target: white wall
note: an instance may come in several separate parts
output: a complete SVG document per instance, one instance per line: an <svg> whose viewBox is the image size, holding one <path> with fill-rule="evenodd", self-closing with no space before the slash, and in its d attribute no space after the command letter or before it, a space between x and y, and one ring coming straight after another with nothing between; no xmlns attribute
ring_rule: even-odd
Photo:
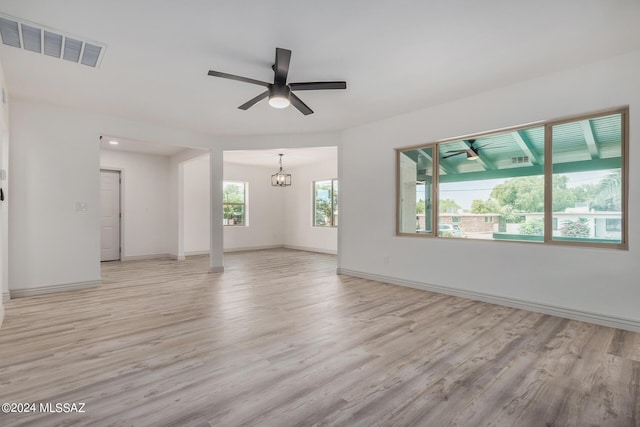
<svg viewBox="0 0 640 427"><path fill-rule="evenodd" d="M169 157L165 156L110 150L100 150L100 168L105 169L112 169L121 170L122 183L121 188L122 233L123 239L121 243L123 260L133 257L156 255L167 255L169 251L169 196L168 192L169 184Z"/></svg>
<svg viewBox="0 0 640 427"><path fill-rule="evenodd" d="M184 175L183 179L184 185L184 199L183 206L184 212L183 216L184 224L184 249L185 255L189 255L205 253L209 253L210 241L210 159L208 154L184 163Z"/></svg>
<svg viewBox="0 0 640 427"><path fill-rule="evenodd" d="M639 301L640 253L640 201L638 187L640 180L640 123L635 113L640 107L640 51L453 102L352 129L344 132L344 142L340 149L341 225L339 269L346 273L374 276L390 282L419 286L426 284L441 286L444 292L469 292L481 296L494 296L509 304L520 301L533 304L536 309L547 307L567 309L568 316L575 310L584 318L595 312L598 321L619 319L619 325L640 329ZM629 251L586 248L545 246L536 244L462 240L428 239L395 236L395 163L394 148L421 144L447 138L542 120L563 117L630 104L630 161Z"/></svg>
<svg viewBox="0 0 640 427"><path fill-rule="evenodd" d="M215 141L209 136L157 125L125 120L110 116L38 103L21 99L11 99L10 136L12 143L9 155L11 188L9 240L9 290L30 291L52 286L61 289L64 285L93 283L100 279L99 184L100 154L98 136L105 134L164 144L206 148L215 145ZM76 212L75 207L77 201L88 202L88 211Z"/></svg>
<svg viewBox="0 0 640 427"><path fill-rule="evenodd" d="M10 132L12 143L10 154L12 193L12 202L10 206L9 249L9 290L96 281L100 279L99 262L99 151L98 136L67 112L58 109L53 115L48 108L13 100ZM77 202L87 202L88 211L76 211Z"/></svg>
<svg viewBox="0 0 640 427"><path fill-rule="evenodd" d="M336 145L337 133L326 134L240 137L218 137L172 128L157 124L138 122L82 110L45 104L18 98L11 99L10 136L12 148L9 154L9 180L12 184L9 211L9 290L18 294L37 293L44 289L69 289L95 283L100 280L99 185L100 154L99 149L99 137L104 134L128 139L211 150L213 163L222 165L222 145L235 149ZM183 173L182 162L187 159L174 155L170 160L169 183L169 253L178 257L184 253L181 223L183 193L179 184ZM212 219L220 228L210 228L215 247L210 267L213 271L222 266L222 209L215 209ZM274 238L267 236L250 239L240 231L229 237L239 247L248 243L271 244ZM222 188L210 187L215 196L210 202L221 204ZM75 212L76 202L87 202L88 211ZM217 167L213 179L219 180L222 167ZM279 235L279 228L269 233Z"/></svg>
<svg viewBox="0 0 640 427"><path fill-rule="evenodd" d="M0 63L0 88L4 96L4 100L0 98L0 188L2 188L6 199L0 203L0 326L2 325L4 317L4 300L8 295L8 208L9 198L8 175L9 160L8 156L9 152L9 122L8 93L5 86L3 69Z"/></svg>
<svg viewBox="0 0 640 427"><path fill-rule="evenodd" d="M338 178L337 147L335 158L328 160L288 170L292 175L292 186L285 189L285 212L284 243L286 247L336 254L337 250L337 227L313 227L313 181L325 180Z"/></svg>
<svg viewBox="0 0 640 427"><path fill-rule="evenodd" d="M270 168L224 163L224 177L226 181L237 181L248 182L249 194L248 227L224 227L224 249L228 251L265 248L280 246L331 253L337 253L337 228L327 227L312 227L312 181L337 178L337 149L336 158L319 163L289 170L294 177L292 186L287 188L275 188L270 185L270 176L276 169ZM184 251L186 255L205 253L209 252L209 159L207 155L184 163Z"/></svg>
<svg viewBox="0 0 640 427"><path fill-rule="evenodd" d="M240 250L250 248L266 248L282 245L284 240L283 229L285 225L283 219L284 198L287 188L271 187L271 175L276 171L272 168L232 164L233 163L224 163L224 181L242 181L248 183L248 227L242 227L228 226L224 228L224 251Z"/></svg>
<svg viewBox="0 0 640 427"><path fill-rule="evenodd" d="M224 163L224 181L248 182L248 226L224 226L224 251L231 251L275 247L284 245L283 224L284 194L289 189L275 188L270 185L270 176L274 170L262 167ZM186 255L209 252L209 190L209 155L184 163L184 251Z"/></svg>

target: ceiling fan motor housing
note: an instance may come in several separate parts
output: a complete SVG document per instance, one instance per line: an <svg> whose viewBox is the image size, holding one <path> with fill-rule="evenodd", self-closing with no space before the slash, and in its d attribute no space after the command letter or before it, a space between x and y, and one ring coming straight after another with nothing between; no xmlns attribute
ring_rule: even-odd
<svg viewBox="0 0 640 427"><path fill-rule="evenodd" d="M276 108L283 108L287 107L290 103L290 88L285 84L273 84L268 87L269 97L269 104Z"/></svg>

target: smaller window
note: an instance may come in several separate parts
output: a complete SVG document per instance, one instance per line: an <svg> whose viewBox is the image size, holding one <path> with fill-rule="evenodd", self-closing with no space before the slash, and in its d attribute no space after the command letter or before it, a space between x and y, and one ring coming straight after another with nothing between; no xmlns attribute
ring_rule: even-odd
<svg viewBox="0 0 640 427"><path fill-rule="evenodd" d="M247 183L241 182L223 182L223 226L246 226L246 219L247 213L246 209L247 191Z"/></svg>
<svg viewBox="0 0 640 427"><path fill-rule="evenodd" d="M484 222L487 223L493 223L494 221L493 217L491 216L485 216L484 218Z"/></svg>
<svg viewBox="0 0 640 427"><path fill-rule="evenodd" d="M332 180L314 181L314 211L313 226L321 226L334 227L338 225L338 181L334 179Z"/></svg>
<svg viewBox="0 0 640 427"><path fill-rule="evenodd" d="M451 222L454 223L458 223L462 222L462 221L461 217L457 216L452 216L451 218Z"/></svg>

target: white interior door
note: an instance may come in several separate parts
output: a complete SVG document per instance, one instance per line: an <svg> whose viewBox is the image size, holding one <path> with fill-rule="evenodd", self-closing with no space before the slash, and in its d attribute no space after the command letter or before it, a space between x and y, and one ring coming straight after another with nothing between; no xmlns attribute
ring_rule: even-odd
<svg viewBox="0 0 640 427"><path fill-rule="evenodd" d="M101 170L101 261L111 261L120 259L120 171Z"/></svg>

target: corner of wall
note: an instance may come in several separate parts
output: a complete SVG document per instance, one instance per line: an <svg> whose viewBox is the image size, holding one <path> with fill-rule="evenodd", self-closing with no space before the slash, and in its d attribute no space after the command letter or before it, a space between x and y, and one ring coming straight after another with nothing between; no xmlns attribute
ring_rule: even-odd
<svg viewBox="0 0 640 427"><path fill-rule="evenodd" d="M8 161L9 141L8 137L9 127L9 106L7 89L5 85L3 68L0 63L0 88L1 92L0 105L0 186L5 196L8 189L8 175L9 165ZM4 297L8 292L8 216L7 212L8 208L8 200L4 199L1 203L0 210L0 328L4 319Z"/></svg>

